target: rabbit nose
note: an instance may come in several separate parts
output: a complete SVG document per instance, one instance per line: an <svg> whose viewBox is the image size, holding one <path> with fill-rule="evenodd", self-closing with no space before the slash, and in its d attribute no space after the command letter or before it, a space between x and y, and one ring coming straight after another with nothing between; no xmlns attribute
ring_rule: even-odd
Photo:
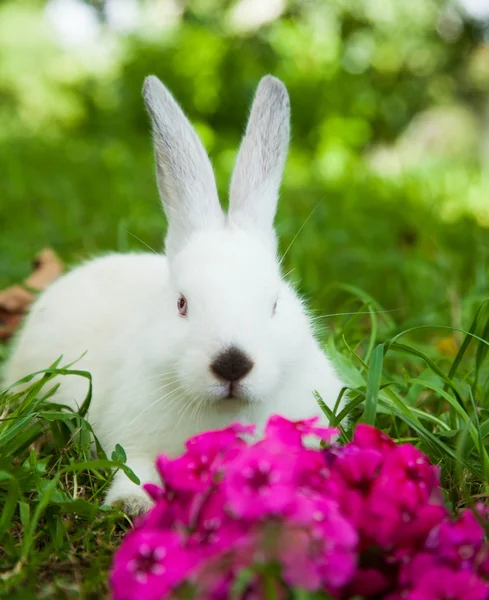
<svg viewBox="0 0 489 600"><path fill-rule="evenodd" d="M220 353L211 364L210 368L216 377L222 380L232 382L237 381L245 377L250 372L253 367L253 361L242 351L239 348L232 346Z"/></svg>

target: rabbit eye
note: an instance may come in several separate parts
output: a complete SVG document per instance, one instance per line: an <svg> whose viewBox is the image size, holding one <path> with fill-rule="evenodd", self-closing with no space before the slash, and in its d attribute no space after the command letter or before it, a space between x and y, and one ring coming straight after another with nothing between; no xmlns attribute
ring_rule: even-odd
<svg viewBox="0 0 489 600"><path fill-rule="evenodd" d="M273 306L272 316L275 315L277 308L277 306L278 300L276 300Z"/></svg>
<svg viewBox="0 0 489 600"><path fill-rule="evenodd" d="M188 308L187 305L187 301L185 297L181 294L180 295L177 302L177 306L179 313L182 317L186 317Z"/></svg>

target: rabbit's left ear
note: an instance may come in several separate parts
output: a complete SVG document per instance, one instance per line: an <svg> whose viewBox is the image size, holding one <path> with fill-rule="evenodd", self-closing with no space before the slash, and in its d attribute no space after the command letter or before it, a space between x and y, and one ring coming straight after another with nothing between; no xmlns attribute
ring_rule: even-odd
<svg viewBox="0 0 489 600"><path fill-rule="evenodd" d="M231 181L229 209L228 217L230 222L238 226L259 230L274 240L273 221L276 212L279 190L287 154L290 134L290 106L288 93L283 83L270 75L261 78L253 103L245 135L242 141Z"/></svg>
<svg viewBox="0 0 489 600"><path fill-rule="evenodd" d="M218 228L224 224L224 217L218 198L215 180L211 164L206 152L196 133L182 110L166 87L154 76L148 76L145 81L143 91L144 99L152 121L156 161L157 179L159 191L168 222L168 229L165 245L166 254L172 256L178 253L185 245L194 233L205 229Z"/></svg>

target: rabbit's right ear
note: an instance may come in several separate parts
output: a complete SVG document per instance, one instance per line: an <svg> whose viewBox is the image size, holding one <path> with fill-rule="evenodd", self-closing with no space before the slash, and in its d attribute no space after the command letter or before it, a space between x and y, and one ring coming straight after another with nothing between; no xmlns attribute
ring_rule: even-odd
<svg viewBox="0 0 489 600"><path fill-rule="evenodd" d="M277 205L279 190L288 149L290 130L290 110L288 93L283 83L274 77L267 75L260 82L252 106L245 134L240 147L230 186L229 219L231 223L263 233L275 245L275 236L273 230L273 223Z"/></svg>
<svg viewBox="0 0 489 600"><path fill-rule="evenodd" d="M145 79L143 90L145 103L152 120L156 162L157 180L160 195L168 221L168 231L165 243L166 255L175 255L183 247L194 232L205 229L221 227L224 223L224 216L219 202L214 175L210 161L204 148L195 131L179 106L165 86L154 76L150 76Z"/></svg>

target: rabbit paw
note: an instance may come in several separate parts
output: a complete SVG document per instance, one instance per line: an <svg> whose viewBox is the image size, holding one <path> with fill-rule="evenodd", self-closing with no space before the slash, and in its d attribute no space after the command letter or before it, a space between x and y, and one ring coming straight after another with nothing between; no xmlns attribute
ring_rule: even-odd
<svg viewBox="0 0 489 600"><path fill-rule="evenodd" d="M118 507L124 512L131 516L137 516L145 513L152 508L153 502L141 487L127 480L119 480L115 479L106 496L104 504Z"/></svg>

